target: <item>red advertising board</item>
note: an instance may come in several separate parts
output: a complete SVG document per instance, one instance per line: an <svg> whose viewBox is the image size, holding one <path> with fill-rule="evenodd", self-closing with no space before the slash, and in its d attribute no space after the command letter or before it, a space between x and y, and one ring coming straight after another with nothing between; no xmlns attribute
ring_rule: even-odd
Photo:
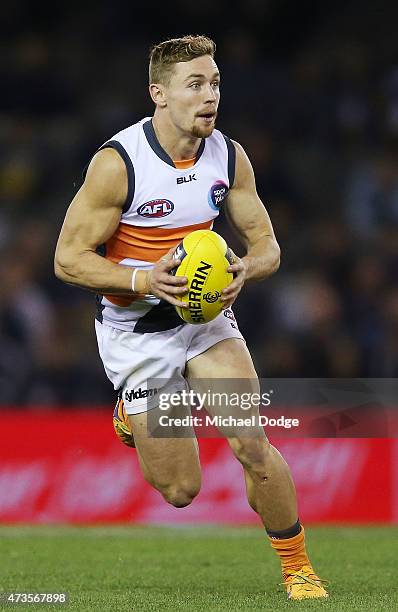
<svg viewBox="0 0 398 612"><path fill-rule="evenodd" d="M15 409L0 412L0 521L39 523L64 522L81 523L90 522L190 523L211 522L245 524L259 524L259 520L246 501L242 468L231 452L225 440L212 438L199 440L203 477L202 491L190 506L183 509L173 508L143 480L139 470L135 451L122 445L113 433L111 412L102 410L77 411L28 411ZM273 440L292 468L298 493L300 517L304 523L325 522L341 523L398 522L398 441L391 439L324 439L308 438Z"/></svg>

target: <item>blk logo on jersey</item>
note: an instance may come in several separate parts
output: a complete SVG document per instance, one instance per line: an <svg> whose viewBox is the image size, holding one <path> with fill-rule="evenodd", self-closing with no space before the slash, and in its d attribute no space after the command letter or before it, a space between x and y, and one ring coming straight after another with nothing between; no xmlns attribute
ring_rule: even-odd
<svg viewBox="0 0 398 612"><path fill-rule="evenodd" d="M141 216L148 218L159 218L164 217L172 213L174 209L174 204L170 200L164 199L155 199L157 200L152 200L143 204L138 208L137 213Z"/></svg>
<svg viewBox="0 0 398 612"><path fill-rule="evenodd" d="M208 196L208 202L211 207L218 210L221 206L228 193L229 189L227 185L223 181L219 180L212 185L209 191Z"/></svg>
<svg viewBox="0 0 398 612"><path fill-rule="evenodd" d="M180 177L177 178L176 181L178 185L181 184L192 182L197 180L195 174L195 173L193 174L189 174L188 176Z"/></svg>

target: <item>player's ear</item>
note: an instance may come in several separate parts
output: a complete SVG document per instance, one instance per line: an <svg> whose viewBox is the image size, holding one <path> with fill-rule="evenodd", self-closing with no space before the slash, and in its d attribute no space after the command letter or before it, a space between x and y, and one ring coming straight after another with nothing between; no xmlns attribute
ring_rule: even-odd
<svg viewBox="0 0 398 612"><path fill-rule="evenodd" d="M152 99L154 103L158 106L163 107L167 106L166 99L165 91L164 87L160 84L150 84L149 87L149 92Z"/></svg>

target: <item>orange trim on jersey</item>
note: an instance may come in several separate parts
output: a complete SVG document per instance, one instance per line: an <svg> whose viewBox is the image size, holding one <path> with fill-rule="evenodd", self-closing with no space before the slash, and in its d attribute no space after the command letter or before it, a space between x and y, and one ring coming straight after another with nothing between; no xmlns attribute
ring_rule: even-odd
<svg viewBox="0 0 398 612"><path fill-rule="evenodd" d="M128 258L155 263L168 252L171 247L176 246L187 235L193 231L201 229L210 229L212 225L212 219L205 222L188 226L173 228L143 227L129 225L124 223L120 223L115 233L106 244L106 258L116 263Z"/></svg>
<svg viewBox="0 0 398 612"><path fill-rule="evenodd" d="M172 246L176 246L188 234L193 231L201 229L210 229L212 225L212 220L193 225L176 228L165 228L132 226L127 224L121 223L115 233L106 244L106 258L116 263L128 258L154 263L167 253ZM141 294L136 296L112 295L104 295L110 302L118 306L124 307L128 307L136 300L142 298Z"/></svg>
<svg viewBox="0 0 398 612"><path fill-rule="evenodd" d="M196 159L197 158L191 158L193 159L183 160L173 160L173 162L176 168L179 169L187 169L194 166Z"/></svg>

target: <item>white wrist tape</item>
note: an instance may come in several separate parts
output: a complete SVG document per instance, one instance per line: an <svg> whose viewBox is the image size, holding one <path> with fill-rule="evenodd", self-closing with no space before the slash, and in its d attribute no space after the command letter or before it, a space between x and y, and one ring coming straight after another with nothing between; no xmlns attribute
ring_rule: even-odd
<svg viewBox="0 0 398 612"><path fill-rule="evenodd" d="M138 268L135 268L133 271L131 281L131 287L133 292L136 292L135 285L135 280L138 270Z"/></svg>

